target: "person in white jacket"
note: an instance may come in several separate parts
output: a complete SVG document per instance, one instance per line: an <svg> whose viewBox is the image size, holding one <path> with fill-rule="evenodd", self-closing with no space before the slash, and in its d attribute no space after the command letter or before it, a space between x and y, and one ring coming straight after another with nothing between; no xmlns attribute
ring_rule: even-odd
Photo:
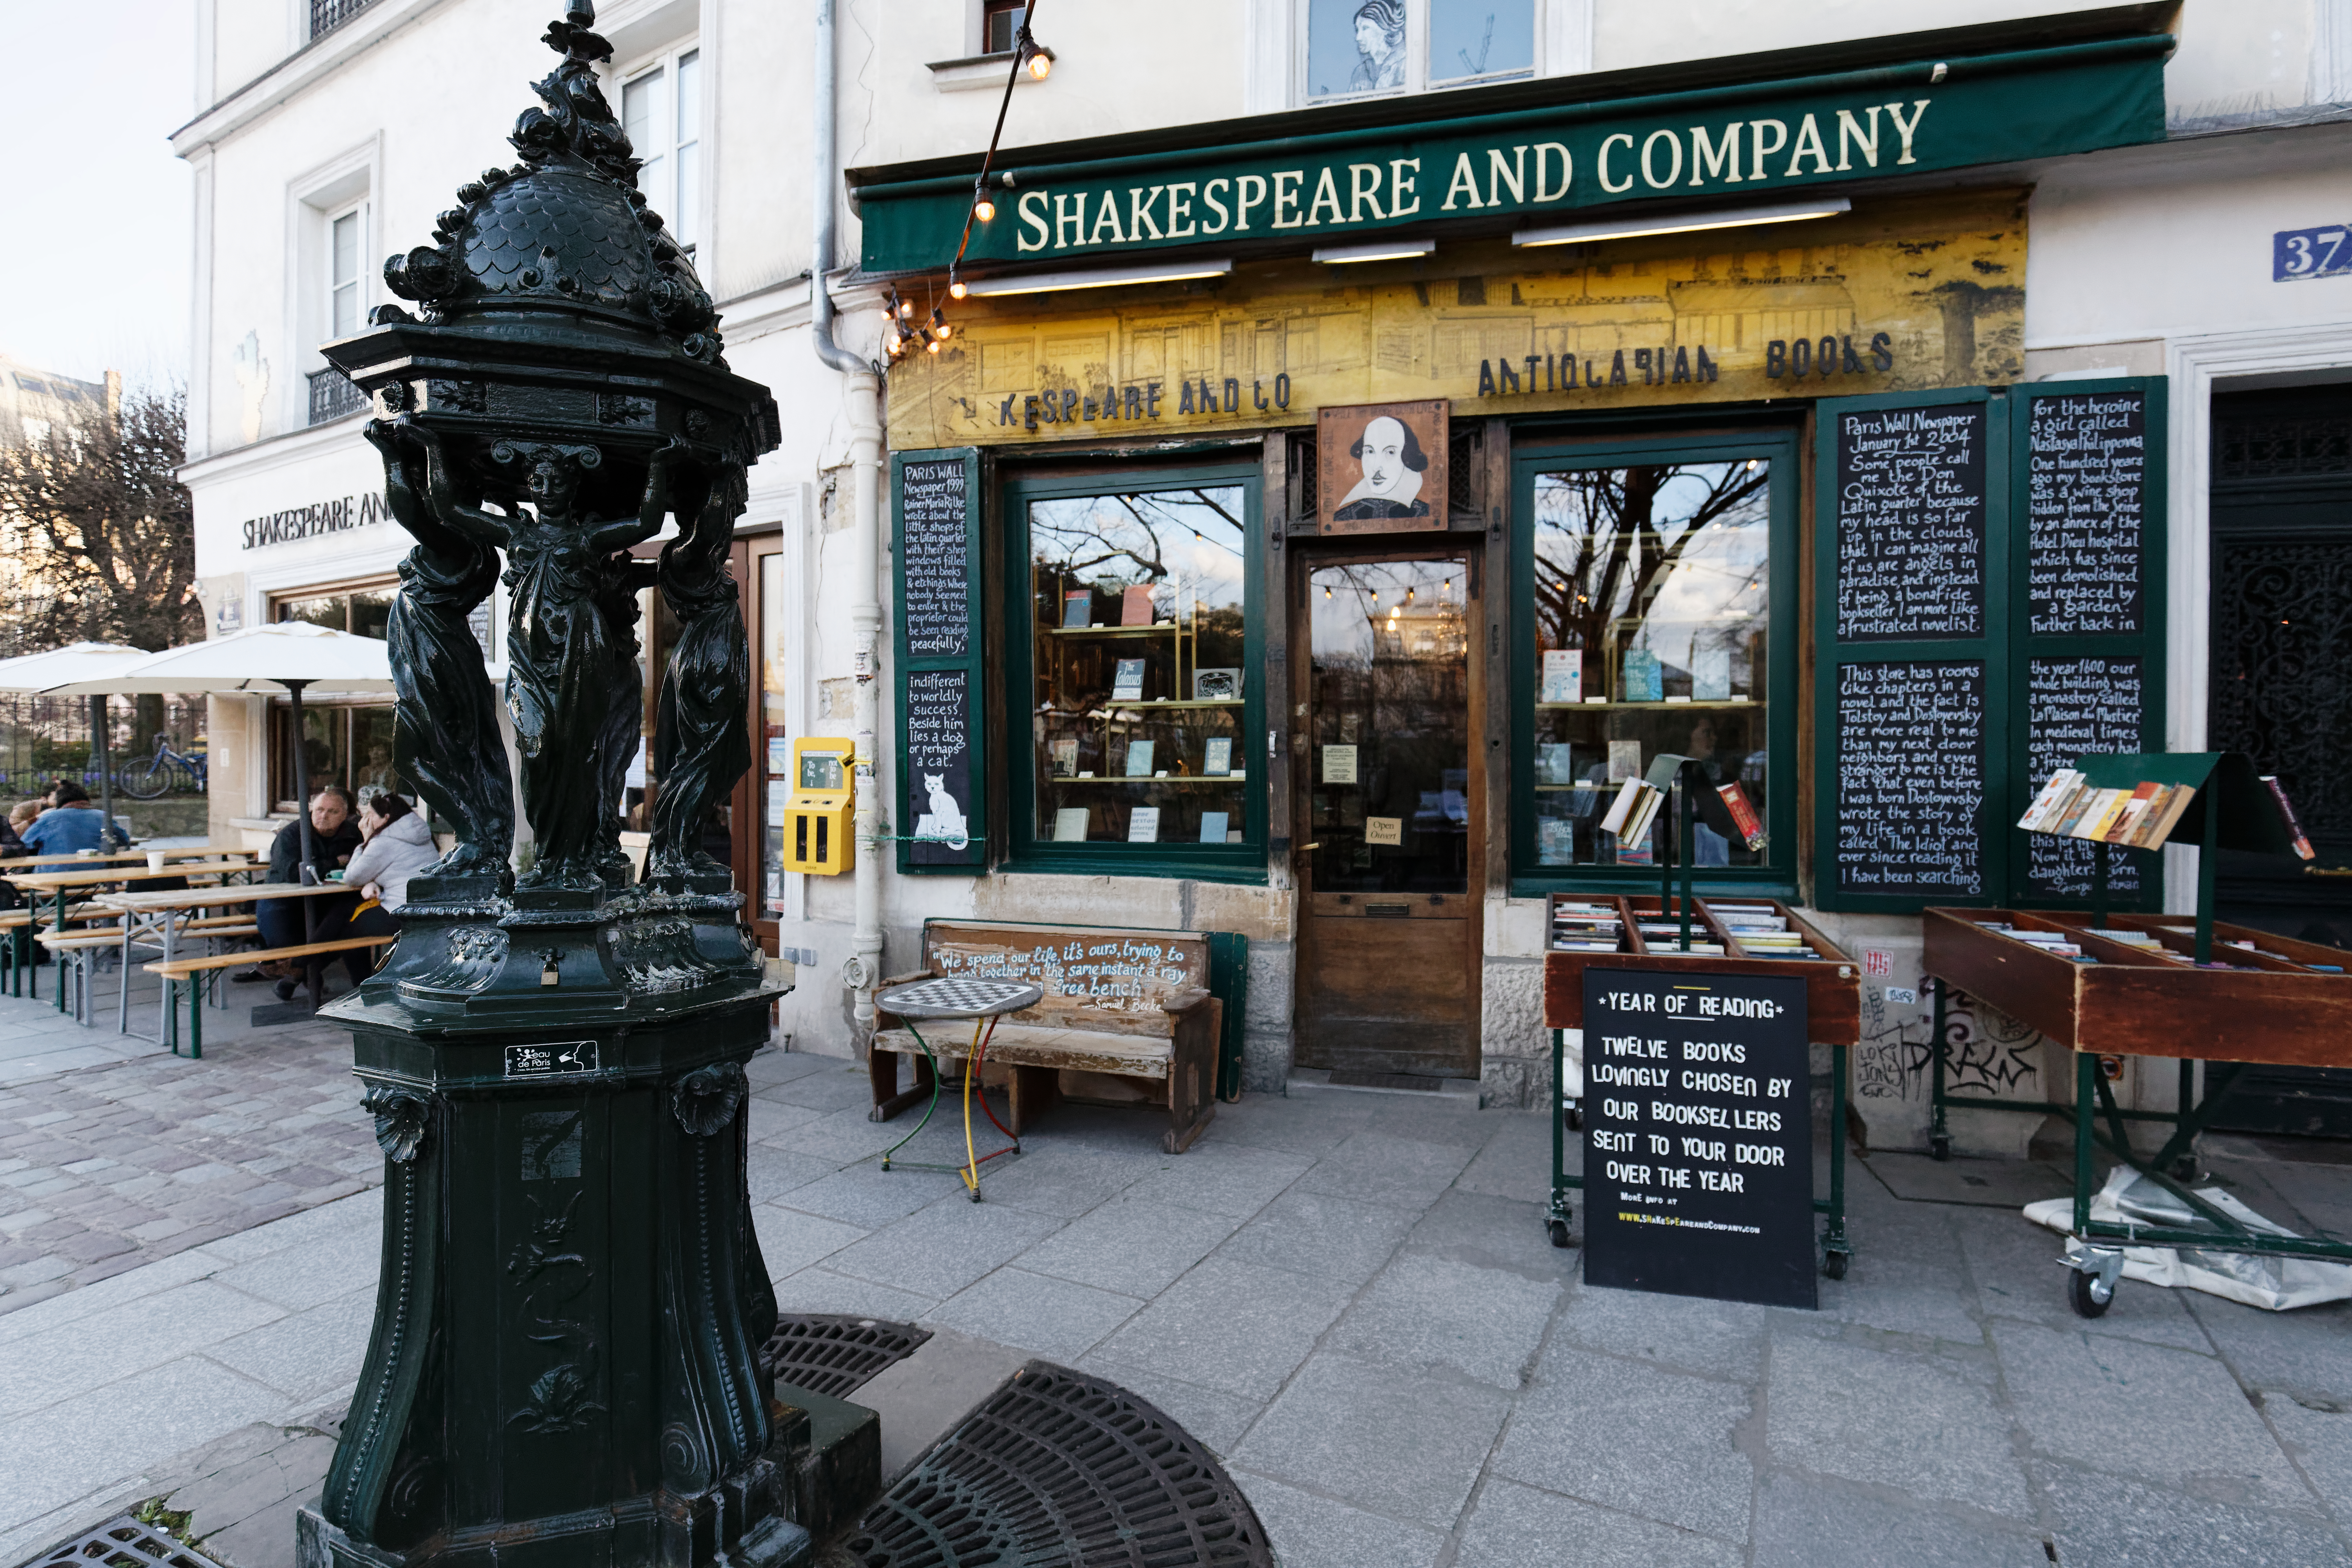
<svg viewBox="0 0 2352 1568"><path fill-rule="evenodd" d="M386 791L371 795L361 806L358 822L364 840L344 869L344 885L358 889L362 896L358 906L341 921L320 928L317 939L322 942L365 936L397 936L401 928L396 915L405 902L409 879L430 867L440 856L425 818L403 796ZM346 971L355 987L373 968L381 950L358 949L345 953ZM296 984L291 980L279 982L280 996L290 997Z"/></svg>

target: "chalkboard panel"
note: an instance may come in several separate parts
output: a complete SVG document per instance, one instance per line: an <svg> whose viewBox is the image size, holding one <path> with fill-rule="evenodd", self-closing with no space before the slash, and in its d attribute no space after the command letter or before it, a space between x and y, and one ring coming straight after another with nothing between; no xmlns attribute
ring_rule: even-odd
<svg viewBox="0 0 2352 1568"><path fill-rule="evenodd" d="M1835 636L1840 642L1856 643L1976 637L1984 634L1988 511L1987 408L1982 402L1937 405L1843 410L1835 416Z"/></svg>
<svg viewBox="0 0 2352 1568"><path fill-rule="evenodd" d="M2146 391L2126 390L2033 396L2026 421L2027 536L2030 632L2035 636L2137 633L2143 629L2145 590L2143 533L2148 467Z"/></svg>
<svg viewBox="0 0 2352 1568"><path fill-rule="evenodd" d="M2031 658L2028 672L2026 790L2036 792L2058 769L2073 767L2082 755L2141 752L2146 715L2142 661L2137 658ZM2092 894L2095 850L2088 842L2042 834L2027 834L2027 885L2032 893L2044 897L2087 898ZM2137 855L2110 850L2109 890L2119 898L2138 893L2141 885Z"/></svg>
<svg viewBox="0 0 2352 1568"><path fill-rule="evenodd" d="M982 591L976 450L904 453L894 457L897 574L895 612L900 726L897 777L898 868L903 872L977 872L986 865L982 647L979 612Z"/></svg>
<svg viewBox="0 0 2352 1568"><path fill-rule="evenodd" d="M979 589L970 569L968 464L961 456L905 462L900 467L900 554L902 638L908 655L917 658L961 658L971 651L972 600Z"/></svg>
<svg viewBox="0 0 2352 1568"><path fill-rule="evenodd" d="M971 768L973 712L971 676L965 668L911 670L906 678L902 762L915 814L906 857L914 865L965 865L971 837L969 823L974 805Z"/></svg>
<svg viewBox="0 0 2352 1568"><path fill-rule="evenodd" d="M1586 1284L1810 1309L1816 1307L1807 983L1798 978L1759 977L1678 969L1671 974L1591 967L1584 971L1584 1190L1588 1205L1583 1272Z"/></svg>
<svg viewBox="0 0 2352 1568"><path fill-rule="evenodd" d="M1982 821L1987 785L1986 667L1982 660L1847 663L1836 670L1835 837L1833 851L1837 889L1843 893L1978 898L1986 893L1987 860Z"/></svg>

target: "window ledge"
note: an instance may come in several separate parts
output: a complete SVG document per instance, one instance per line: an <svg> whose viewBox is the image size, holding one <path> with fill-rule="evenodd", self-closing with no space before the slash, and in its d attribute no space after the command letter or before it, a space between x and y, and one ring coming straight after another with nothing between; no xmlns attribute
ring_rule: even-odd
<svg viewBox="0 0 2352 1568"><path fill-rule="evenodd" d="M929 63L927 68L932 74L936 89L945 92L1001 88L1009 74L1019 84L1034 84L1036 80L1026 72L1013 72L1010 69L1016 54L1013 50ZM1040 50L1050 59L1055 58L1051 48Z"/></svg>

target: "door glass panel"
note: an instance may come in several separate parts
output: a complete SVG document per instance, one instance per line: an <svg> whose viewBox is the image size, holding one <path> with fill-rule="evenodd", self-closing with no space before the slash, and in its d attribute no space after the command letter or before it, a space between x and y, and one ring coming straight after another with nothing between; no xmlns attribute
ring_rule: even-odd
<svg viewBox="0 0 2352 1568"><path fill-rule="evenodd" d="M1566 470L1537 475L1533 489L1536 668L1522 673L1536 692L1533 763L1538 863L1540 867L1653 864L1654 830L1639 844L1620 845L1598 826L1615 784L1642 773L1660 752L1694 756L1717 786L1737 782L1759 821L1765 819L1769 786L1766 725L1770 462L1763 458L1727 461ZM1753 851L1701 824L1695 824L1694 865L1749 868L1769 863L1770 845Z"/></svg>
<svg viewBox="0 0 2352 1568"><path fill-rule="evenodd" d="M1032 700L1036 839L1041 842L1219 845L1245 840L1248 757L1241 740L1248 663L1244 616L1244 492L1234 485L1038 500L1029 504L1035 689Z"/></svg>
<svg viewBox="0 0 2352 1568"><path fill-rule="evenodd" d="M1337 564L1315 570L1308 584L1311 634L1310 799L1312 890L1454 893L1468 891L1469 668L1466 567L1459 559Z"/></svg>
<svg viewBox="0 0 2352 1568"><path fill-rule="evenodd" d="M787 616L783 587L783 558L780 552L758 557L758 590L762 820L762 918L774 918L782 910L783 866L783 802L790 793L788 731L785 706Z"/></svg>

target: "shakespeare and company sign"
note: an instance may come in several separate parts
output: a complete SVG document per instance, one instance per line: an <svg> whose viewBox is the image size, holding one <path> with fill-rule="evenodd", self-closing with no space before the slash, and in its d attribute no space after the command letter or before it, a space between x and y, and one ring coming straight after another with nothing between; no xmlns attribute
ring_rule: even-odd
<svg viewBox="0 0 2352 1568"><path fill-rule="evenodd" d="M1012 153L995 221L975 226L966 268L1129 258L1168 247L1360 237L1385 229L1503 217L1529 223L1633 202L1779 201L1842 184L2159 141L2163 132L2162 63L2173 40L2151 36L1501 112L1475 113L1492 95L1431 95L1427 121L1252 138L1247 121L1213 145L1157 150L1123 141L1106 157L1101 144ZM885 171L857 182L865 270L883 274L945 268L961 230L972 191L971 174L892 181ZM1296 132L1300 116L1274 117L1265 129Z"/></svg>

